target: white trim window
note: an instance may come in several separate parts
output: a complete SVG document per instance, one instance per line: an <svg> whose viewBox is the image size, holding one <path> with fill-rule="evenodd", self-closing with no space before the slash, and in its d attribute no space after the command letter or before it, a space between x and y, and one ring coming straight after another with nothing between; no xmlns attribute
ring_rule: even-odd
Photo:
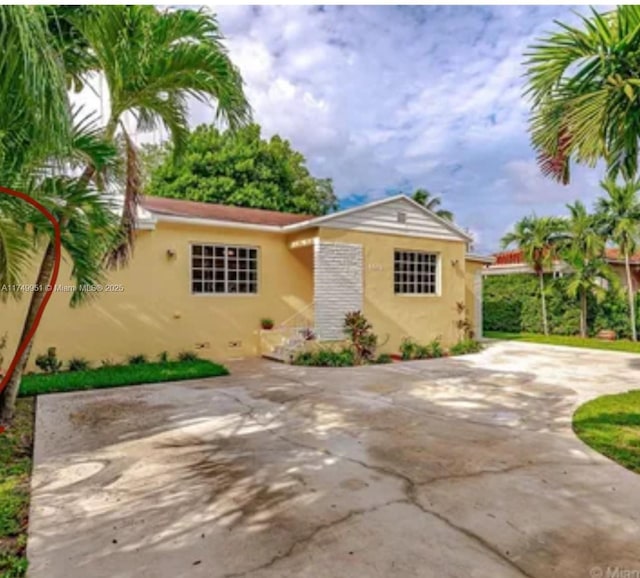
<svg viewBox="0 0 640 578"><path fill-rule="evenodd" d="M394 250L394 294L427 295L437 295L439 291L439 255L435 253L401 250Z"/></svg>
<svg viewBox="0 0 640 578"><path fill-rule="evenodd" d="M256 294L258 290L258 249L254 247L218 244L199 244L193 243L191 247L191 293L196 294Z"/></svg>

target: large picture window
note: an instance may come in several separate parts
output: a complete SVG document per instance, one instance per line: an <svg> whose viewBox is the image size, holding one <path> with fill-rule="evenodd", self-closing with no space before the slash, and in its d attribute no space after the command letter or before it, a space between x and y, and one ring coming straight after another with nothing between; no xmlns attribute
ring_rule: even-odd
<svg viewBox="0 0 640 578"><path fill-rule="evenodd" d="M191 244L191 289L193 294L257 294L258 282L258 252L256 248L242 246L211 244Z"/></svg>
<svg viewBox="0 0 640 578"><path fill-rule="evenodd" d="M413 251L396 250L394 254L394 293L399 294L438 294L438 255L434 253L419 252Z"/></svg>

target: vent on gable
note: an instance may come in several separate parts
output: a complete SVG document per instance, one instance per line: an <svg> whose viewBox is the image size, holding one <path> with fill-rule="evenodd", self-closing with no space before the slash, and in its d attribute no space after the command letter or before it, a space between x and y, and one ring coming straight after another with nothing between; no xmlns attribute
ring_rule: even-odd
<svg viewBox="0 0 640 578"><path fill-rule="evenodd" d="M407 213L403 211L399 211L397 214L397 222L402 224L406 223L407 217Z"/></svg>

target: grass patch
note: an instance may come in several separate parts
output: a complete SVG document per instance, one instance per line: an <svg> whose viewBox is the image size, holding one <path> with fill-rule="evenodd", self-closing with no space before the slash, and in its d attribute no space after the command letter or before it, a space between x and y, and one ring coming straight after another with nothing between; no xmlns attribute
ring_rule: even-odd
<svg viewBox="0 0 640 578"><path fill-rule="evenodd" d="M18 399L14 420L11 425L5 432L0 434L0 577L5 578L17 578L26 575L27 563L25 552L26 547L29 500L29 484L32 462L33 427L34 413L34 398Z"/></svg>
<svg viewBox="0 0 640 578"><path fill-rule="evenodd" d="M603 396L590 401L579 407L573 415L573 429L577 436L588 445L597 451L636 473L640 473L640 390L634 390L626 393Z"/></svg>
<svg viewBox="0 0 640 578"><path fill-rule="evenodd" d="M20 396L26 396L58 392L65 392L151 383L185 380L228 375L228 370L223 366L207 360L191 360L127 365L114 365L81 371L69 372L61 372L53 374L32 374L24 376L20 388Z"/></svg>
<svg viewBox="0 0 640 578"><path fill-rule="evenodd" d="M580 348L595 349L636 353L640 354L640 342L635 342L624 340L609 341L592 338L583 338L575 336L570 336L552 335L546 336L539 334L498 332L486 331L483 335L488 338L522 341L534 343L575 347Z"/></svg>

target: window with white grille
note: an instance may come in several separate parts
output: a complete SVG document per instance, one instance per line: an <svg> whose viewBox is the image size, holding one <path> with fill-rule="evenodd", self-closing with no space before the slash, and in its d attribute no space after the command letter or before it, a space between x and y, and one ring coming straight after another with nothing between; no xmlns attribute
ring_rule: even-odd
<svg viewBox="0 0 640 578"><path fill-rule="evenodd" d="M242 246L214 244L191 244L191 290L193 294L256 294L258 289L258 252L257 248Z"/></svg>
<svg viewBox="0 0 640 578"><path fill-rule="evenodd" d="M399 294L438 294L438 254L432 253L412 251L396 250L394 254L394 293Z"/></svg>

